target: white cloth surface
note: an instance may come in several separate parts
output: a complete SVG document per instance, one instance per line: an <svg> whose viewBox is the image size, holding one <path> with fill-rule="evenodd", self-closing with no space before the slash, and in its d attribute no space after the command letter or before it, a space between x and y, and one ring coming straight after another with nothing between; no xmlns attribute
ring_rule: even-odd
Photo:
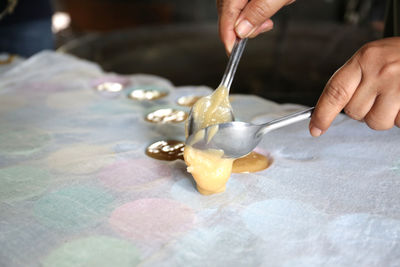
<svg viewBox="0 0 400 267"><path fill-rule="evenodd" d="M208 94L212 89L199 86L176 87L164 78L142 74L123 76L105 73L95 64L66 55L52 52L42 52L0 75L0 266L151 266L400 266L400 132L398 128L382 132L371 131L366 125L340 115L326 134L319 138L311 138L306 121L268 133L258 148L273 159L272 165L264 171L248 174L233 174L224 193L211 196L203 196L198 193L182 161L167 162L154 160L144 155L145 148L154 141L171 138L184 141L184 124L152 124L143 120L147 112L162 107L177 107L176 99L182 95ZM232 103L237 119L261 123L303 108L293 104L280 105L255 96L233 95ZM127 89L142 86L162 88L170 94L161 100L142 102L129 99L124 91L111 97L92 89L96 80L106 80L112 77L127 81Z"/></svg>

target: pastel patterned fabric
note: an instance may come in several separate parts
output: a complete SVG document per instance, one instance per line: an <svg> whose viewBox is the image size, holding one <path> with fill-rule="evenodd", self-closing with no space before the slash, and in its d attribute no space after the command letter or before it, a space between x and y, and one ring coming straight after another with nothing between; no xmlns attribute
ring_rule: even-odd
<svg viewBox="0 0 400 267"><path fill-rule="evenodd" d="M247 174L233 174L224 193L208 196L198 194L183 161L160 161L145 156L146 147L156 141L168 139L184 140L184 123L152 123L145 120L146 114L160 108L173 108L188 112L190 108L177 105L177 99L182 96L209 94L212 90L203 86L176 87L166 79L149 75L136 75L123 76L104 72L95 64L66 55L43 51L0 75L0 266L181 266L400 266L400 132L398 128L382 132L373 131L363 124L340 115L326 134L317 140L309 135L306 121L267 134L257 150L274 160L269 168L260 172ZM280 105L255 96L233 95L231 100L237 119L261 123L304 108L293 104ZM154 100L139 101L127 97L132 90L144 89L166 91L167 96ZM106 91L98 90L98 85L108 83L121 85Z"/></svg>

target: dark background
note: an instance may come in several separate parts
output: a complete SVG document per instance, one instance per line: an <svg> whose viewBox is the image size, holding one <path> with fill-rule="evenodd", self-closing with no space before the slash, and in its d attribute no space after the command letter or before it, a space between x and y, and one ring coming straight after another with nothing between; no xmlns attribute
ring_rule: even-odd
<svg viewBox="0 0 400 267"><path fill-rule="evenodd" d="M55 12L67 12L71 18L71 23L68 28L56 34L56 47L61 51L97 62L106 70L123 74L140 73L156 74L170 79L175 85L207 85L213 88L218 86L227 62L227 57L218 36L217 13L214 0L51 0ZM367 42L382 37L385 0L299 0L293 4L286 7L273 17L275 28L270 32L249 41L244 53L232 86L232 93L255 94L279 102L291 102L314 105L329 78L358 49ZM35 1L21 0L32 5Z"/></svg>

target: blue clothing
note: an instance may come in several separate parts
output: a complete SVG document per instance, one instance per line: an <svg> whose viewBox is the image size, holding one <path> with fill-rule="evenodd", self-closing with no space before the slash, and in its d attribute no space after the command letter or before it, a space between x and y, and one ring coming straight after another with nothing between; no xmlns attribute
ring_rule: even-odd
<svg viewBox="0 0 400 267"><path fill-rule="evenodd" d="M19 55L24 57L28 57L44 49L54 49L54 41L53 34L51 30L52 24L52 9L49 0L19 0L13 13L5 16L0 22L0 53L5 52ZM0 0L2 6L4 7L7 0Z"/></svg>
<svg viewBox="0 0 400 267"><path fill-rule="evenodd" d="M46 18L50 18L53 12L51 7L50 0L18 0L17 4L12 14L7 14L0 22L0 27L12 24L20 23L30 21L40 20ZM0 9L3 10L7 5L8 0L0 0Z"/></svg>
<svg viewBox="0 0 400 267"><path fill-rule="evenodd" d="M24 57L28 57L40 51L47 49L54 49L54 44L53 35L51 29L51 19L39 19L33 21L11 24L6 27L0 27L0 53L5 52L13 54L17 54Z"/></svg>

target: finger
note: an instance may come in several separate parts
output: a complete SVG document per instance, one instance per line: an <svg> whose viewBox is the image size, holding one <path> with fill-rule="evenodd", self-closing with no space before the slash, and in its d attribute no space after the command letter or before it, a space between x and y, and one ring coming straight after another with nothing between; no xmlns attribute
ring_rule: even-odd
<svg viewBox="0 0 400 267"><path fill-rule="evenodd" d="M246 38L250 36L262 23L269 19L279 10L284 6L289 3L290 0L253 0L248 3L240 14L239 18L236 22L235 29L237 35L241 38Z"/></svg>
<svg viewBox="0 0 400 267"><path fill-rule="evenodd" d="M267 32L273 29L273 21L269 19L269 20L266 21L253 32L251 36L249 36L249 38L253 38L262 33Z"/></svg>
<svg viewBox="0 0 400 267"><path fill-rule="evenodd" d="M396 118L395 121L395 125L400 128L400 111L399 109L399 113L398 113Z"/></svg>
<svg viewBox="0 0 400 267"><path fill-rule="evenodd" d="M314 112L313 113L310 123L310 132L313 137L319 136L325 132L329 127L334 119L350 100L361 81L362 76L362 72L357 60L354 56L331 77L319 99Z"/></svg>
<svg viewBox="0 0 400 267"><path fill-rule="evenodd" d="M371 109L365 117L365 121L370 128L376 130L385 130L389 129L393 127L400 108L400 99L392 94L382 94L377 97L374 104Z"/></svg>
<svg viewBox="0 0 400 267"><path fill-rule="evenodd" d="M344 110L347 115L352 118L359 121L363 120L374 104L378 91L374 85L368 80L362 79L362 80L359 86L356 90L349 102L345 107Z"/></svg>
<svg viewBox="0 0 400 267"><path fill-rule="evenodd" d="M237 20L241 11L247 4L248 0L217 0L217 5L219 16L219 32L220 38L224 44L224 45L229 55L236 39L235 24Z"/></svg>

